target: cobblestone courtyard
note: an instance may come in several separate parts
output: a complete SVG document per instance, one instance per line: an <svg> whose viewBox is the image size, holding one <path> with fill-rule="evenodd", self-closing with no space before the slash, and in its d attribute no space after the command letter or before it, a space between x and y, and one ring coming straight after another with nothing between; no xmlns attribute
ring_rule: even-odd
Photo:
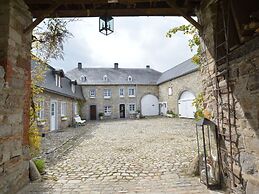
<svg viewBox="0 0 259 194"><path fill-rule="evenodd" d="M92 133L93 136L82 141L68 153L62 157L55 165L49 166L43 182L34 182L27 187L20 193L94 193L98 194L121 193L173 193L177 194L190 193L217 193L205 189L204 185L200 184L198 178L191 177L186 174L189 164L196 153L195 124L193 120L161 118L153 118L151 119L110 121L90 124L93 128ZM85 128L89 127L89 123Z"/></svg>

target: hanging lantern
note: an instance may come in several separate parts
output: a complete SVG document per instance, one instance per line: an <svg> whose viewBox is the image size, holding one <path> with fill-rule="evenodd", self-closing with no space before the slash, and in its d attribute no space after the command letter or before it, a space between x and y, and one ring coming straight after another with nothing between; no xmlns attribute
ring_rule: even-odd
<svg viewBox="0 0 259 194"><path fill-rule="evenodd" d="M107 36L108 35L114 32L114 19L110 16L103 16L99 18L99 32L100 32L105 35Z"/></svg>
<svg viewBox="0 0 259 194"><path fill-rule="evenodd" d="M215 124L211 121L205 118L202 119L196 123L196 127L197 143L198 149L199 165L200 181L206 185L209 189L219 188L221 184L221 178L219 158L219 153L218 151L219 147L217 139L217 128Z"/></svg>

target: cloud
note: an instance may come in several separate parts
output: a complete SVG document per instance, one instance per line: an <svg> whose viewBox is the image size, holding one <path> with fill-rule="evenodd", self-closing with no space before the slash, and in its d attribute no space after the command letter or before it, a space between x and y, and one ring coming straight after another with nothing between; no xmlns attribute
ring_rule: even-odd
<svg viewBox="0 0 259 194"><path fill-rule="evenodd" d="M166 33L170 28L188 23L183 18L179 17L115 17L114 20L115 28L115 32L108 37L98 32L99 18L85 18L69 24L68 29L74 36L65 43L64 48L64 60L51 61L51 65L55 67L64 69L66 71L70 70L76 67L78 62L82 62L84 67L113 67L113 63L118 62L120 67L129 68L143 68L148 65L157 70L162 72L188 59L193 55L188 46L188 37L180 33L178 33L171 38L166 38Z"/></svg>

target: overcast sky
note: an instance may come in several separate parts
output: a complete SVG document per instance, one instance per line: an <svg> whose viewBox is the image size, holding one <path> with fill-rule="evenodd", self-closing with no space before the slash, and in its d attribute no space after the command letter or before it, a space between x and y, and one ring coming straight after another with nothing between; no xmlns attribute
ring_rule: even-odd
<svg viewBox="0 0 259 194"><path fill-rule="evenodd" d="M179 17L114 17L114 26L115 32L107 37L98 31L99 18L84 18L69 24L68 29L75 36L67 40L64 46L64 60L51 61L50 65L54 66L56 68L61 68L67 71L77 67L77 62L82 62L84 67L112 67L115 62L119 63L119 68L143 68L148 64L152 68L161 72L165 71L182 62L190 58L192 54L188 46L188 37L180 33L176 34L173 38L166 38L166 33L170 28L188 23L183 18Z"/></svg>

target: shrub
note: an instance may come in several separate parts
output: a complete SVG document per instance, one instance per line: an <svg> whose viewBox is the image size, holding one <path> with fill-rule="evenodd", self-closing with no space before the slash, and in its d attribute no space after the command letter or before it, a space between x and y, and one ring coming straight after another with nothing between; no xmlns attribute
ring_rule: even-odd
<svg viewBox="0 0 259 194"><path fill-rule="evenodd" d="M44 171L45 169L45 161L42 159L35 159L34 162L37 168L41 175Z"/></svg>
<svg viewBox="0 0 259 194"><path fill-rule="evenodd" d="M167 114L173 115L171 116L174 118L176 118L178 115L171 110L167 110Z"/></svg>
<svg viewBox="0 0 259 194"><path fill-rule="evenodd" d="M33 122L30 127L29 130L29 138L30 150L32 157L34 157L38 155L40 151L41 143L41 136L39 131L39 127L38 129L36 122Z"/></svg>
<svg viewBox="0 0 259 194"><path fill-rule="evenodd" d="M99 118L100 117L104 116L104 113L100 112L99 114Z"/></svg>

